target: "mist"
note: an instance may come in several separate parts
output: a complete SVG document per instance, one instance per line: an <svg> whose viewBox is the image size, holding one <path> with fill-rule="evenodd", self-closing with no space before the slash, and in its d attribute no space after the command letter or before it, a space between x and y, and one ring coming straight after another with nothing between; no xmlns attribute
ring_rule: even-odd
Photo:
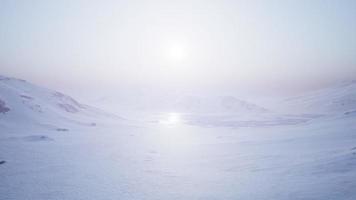
<svg viewBox="0 0 356 200"><path fill-rule="evenodd" d="M105 200L109 199L132 200L205 200L210 199L237 200L298 200L302 199L327 200L356 200L356 0L83 0L0 0L0 200L15 200L31 199L38 200Z"/></svg>
<svg viewBox="0 0 356 200"><path fill-rule="evenodd" d="M49 87L75 94L93 91L109 93L118 89L162 88L176 90L229 90L244 93L269 94L273 93L291 94L322 87L346 80L356 79L356 3L350 0L334 1L112 1L0 1L0 70L5 75L23 78Z"/></svg>

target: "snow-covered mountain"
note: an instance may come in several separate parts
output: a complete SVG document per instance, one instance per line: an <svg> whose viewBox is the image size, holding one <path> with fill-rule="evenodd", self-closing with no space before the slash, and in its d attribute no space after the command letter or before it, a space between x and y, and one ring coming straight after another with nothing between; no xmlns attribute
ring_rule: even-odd
<svg viewBox="0 0 356 200"><path fill-rule="evenodd" d="M351 112L356 110L356 80L354 81L349 81L330 87L321 89L316 91L310 92L301 96L286 99L284 103L292 110L295 111L309 113L313 112L314 113L330 114L331 113L344 113Z"/></svg>
<svg viewBox="0 0 356 200"><path fill-rule="evenodd" d="M174 103L173 108L176 110L184 112L190 112L207 113L205 112L214 113L234 113L238 114L245 113L261 113L268 112L267 109L250 102L245 101L237 98L233 96L215 96L211 97L211 96L207 97L195 96L184 96Z"/></svg>
<svg viewBox="0 0 356 200"><path fill-rule="evenodd" d="M215 94L208 95L177 93L158 93L151 94L142 92L138 95L120 95L117 97L110 97L102 98L96 102L96 104L105 108L109 107L118 110L144 111L153 112L167 112L190 113L233 113L237 114L248 113L263 113L268 112L268 109L250 102L236 98L236 97L228 95L213 95Z"/></svg>
<svg viewBox="0 0 356 200"><path fill-rule="evenodd" d="M95 126L97 118L110 118L112 119L119 118L114 115L109 114L96 108L80 103L71 97L56 91L54 91L44 88L38 86L23 80L1 76L0 77L0 127L17 127L40 126L56 130L66 130L66 124L73 124L88 126Z"/></svg>

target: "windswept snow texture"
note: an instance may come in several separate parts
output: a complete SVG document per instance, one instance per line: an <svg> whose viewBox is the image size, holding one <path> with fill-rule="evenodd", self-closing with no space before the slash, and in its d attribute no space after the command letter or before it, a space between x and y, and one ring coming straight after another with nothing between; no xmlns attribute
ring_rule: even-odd
<svg viewBox="0 0 356 200"><path fill-rule="evenodd" d="M355 110L356 106L356 81L352 81L344 82L333 87L326 88L316 91L300 96L287 99L284 103L295 112L300 112L329 113L335 113L346 112L350 111Z"/></svg>
<svg viewBox="0 0 356 200"><path fill-rule="evenodd" d="M94 200L120 199L125 200L192 200L213 199L234 200L238 199L255 200L352 200L356 199L356 107L325 112L321 115L311 113L301 114L279 114L244 101L229 97L193 100L185 101L176 101L170 105L178 105L190 111L182 113L176 112L165 112L161 109L151 113L146 109L141 115L133 114L135 122L123 123L121 119L111 120L108 114L93 114L92 108L77 102L68 96L37 87L15 79L0 78L1 87L0 98L4 102L3 107L11 108L8 112L0 114L0 199L9 200L35 199L40 200L75 200L79 199ZM352 96L353 90L339 92L335 89L325 89L323 94L328 99L316 98L321 102L328 102L331 97L338 99L342 96ZM193 105L204 107L202 101L210 105L219 105L204 113ZM86 121L93 115L100 125ZM21 129L24 125L35 124ZM70 123L74 118L78 123ZM9 126L10 122L19 126ZM65 128L56 125L65 124ZM63 131L51 131L59 128ZM79 122L88 126L77 125ZM220 111L226 108L230 111Z"/></svg>

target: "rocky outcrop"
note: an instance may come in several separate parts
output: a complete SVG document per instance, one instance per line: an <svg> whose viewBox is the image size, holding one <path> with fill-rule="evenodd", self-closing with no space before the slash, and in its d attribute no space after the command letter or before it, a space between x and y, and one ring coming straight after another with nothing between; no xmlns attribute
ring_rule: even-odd
<svg viewBox="0 0 356 200"><path fill-rule="evenodd" d="M3 114L10 111L10 108L6 107L6 106L5 102L0 99L0 113L4 113Z"/></svg>

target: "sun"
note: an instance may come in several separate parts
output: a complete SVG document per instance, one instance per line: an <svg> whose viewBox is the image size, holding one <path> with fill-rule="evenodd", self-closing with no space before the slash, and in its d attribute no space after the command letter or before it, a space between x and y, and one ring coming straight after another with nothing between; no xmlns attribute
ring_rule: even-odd
<svg viewBox="0 0 356 200"><path fill-rule="evenodd" d="M162 116L162 120L159 120L159 121L161 124L174 125L180 124L182 122L181 119L181 115L178 113L166 113L166 114Z"/></svg>
<svg viewBox="0 0 356 200"><path fill-rule="evenodd" d="M186 60L188 56L188 51L187 47L183 44L177 43L172 43L174 44L170 44L167 49L167 57L169 61L178 62Z"/></svg>

